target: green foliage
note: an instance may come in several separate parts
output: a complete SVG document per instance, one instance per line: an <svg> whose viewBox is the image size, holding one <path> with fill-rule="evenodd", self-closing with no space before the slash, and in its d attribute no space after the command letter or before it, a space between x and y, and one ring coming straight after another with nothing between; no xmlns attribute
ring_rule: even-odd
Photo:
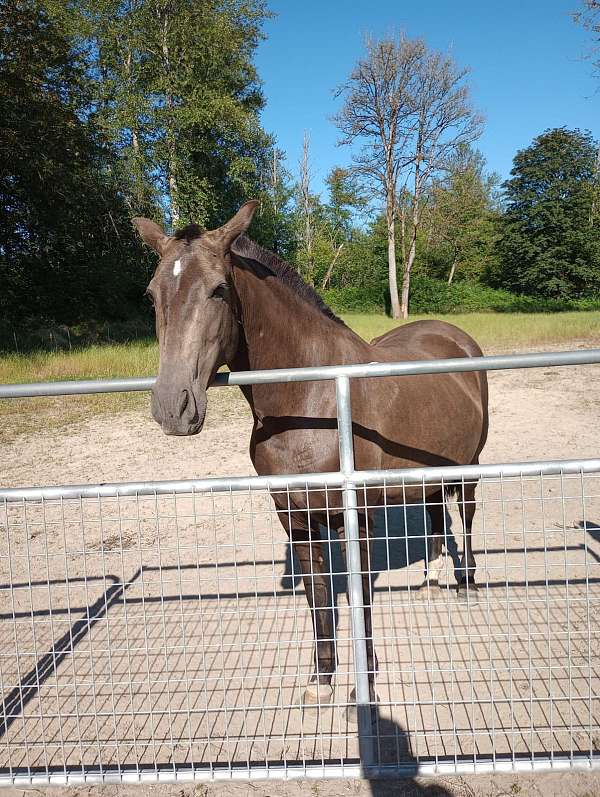
<svg viewBox="0 0 600 797"><path fill-rule="evenodd" d="M321 295L328 306L337 313L344 312L381 312L386 302L386 292L373 288L369 291L349 285L344 287L332 288L326 290L320 291Z"/></svg>
<svg viewBox="0 0 600 797"><path fill-rule="evenodd" d="M284 164L285 157L283 152L274 147L269 161L263 162L261 170L261 189L254 194L260 198L260 205L254 217L250 231L251 236L260 244L288 260L293 261L296 248L296 234L293 204L294 188L291 176Z"/></svg>
<svg viewBox="0 0 600 797"><path fill-rule="evenodd" d="M3 122L0 132L0 254L0 316L2 328L26 325L31 318L71 323L85 316L112 318L129 312L138 301L148 274L148 261L131 228L127 209L115 183L112 157L101 138L90 113L90 92L82 56L74 50L58 24L38 0L10 0L2 6L0 32L0 116Z"/></svg>
<svg viewBox="0 0 600 797"><path fill-rule="evenodd" d="M121 172L134 213L146 212L149 200L163 200L165 215L176 225L192 221L215 228L232 215L244 200L259 193L261 172L271 153L272 142L259 125L258 114L265 103L252 57L262 35L261 25L268 14L263 0L210 0L201 3L191 0L71 0L68 6L70 25L89 55L89 65L93 74L98 120L111 144L120 154Z"/></svg>
<svg viewBox="0 0 600 797"><path fill-rule="evenodd" d="M501 289L495 289L477 282L461 281L449 284L444 280L439 280L423 274L414 274L411 289L411 314L449 314L487 312L508 313L553 313L571 311L585 311L600 310L600 295L583 299L554 299L517 295ZM323 298L335 312L365 312L382 311L387 298L381 291L373 288L369 291L350 286L322 291Z"/></svg>
<svg viewBox="0 0 600 797"><path fill-rule="evenodd" d="M536 138L531 146L516 155L510 179L504 185L507 204L498 242L499 262L487 270L486 279L489 284L523 294L561 300L585 297L600 291L600 235L598 195L598 175L596 169L596 145L589 133L561 128L548 131Z"/></svg>
<svg viewBox="0 0 600 797"><path fill-rule="evenodd" d="M461 147L450 163L444 178L435 182L430 190L423 213L424 221L419 239L417 268L433 276L451 281L455 279L477 280L494 264L499 212L496 191L499 178L494 174L486 173L484 156L468 147Z"/></svg>

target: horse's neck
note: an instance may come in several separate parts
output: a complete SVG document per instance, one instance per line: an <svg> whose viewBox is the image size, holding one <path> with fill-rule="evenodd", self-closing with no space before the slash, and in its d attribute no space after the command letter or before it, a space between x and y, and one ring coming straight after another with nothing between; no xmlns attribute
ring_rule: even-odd
<svg viewBox="0 0 600 797"><path fill-rule="evenodd" d="M232 366L237 370L273 369L335 363L340 354L335 355L338 348L342 352L348 347L346 341L342 339L355 337L348 328L325 315L321 310L302 299L291 289L274 276L264 278L247 269L235 269L235 283L240 303L241 344Z"/></svg>
<svg viewBox="0 0 600 797"><path fill-rule="evenodd" d="M240 343L235 357L229 365L232 370L255 370L338 364L365 361L364 350L369 346L343 324L328 317L320 310L299 297L275 276L264 277L242 268L235 270L234 279L240 303ZM280 416L282 391L274 390L272 385L260 386L249 386L242 389L256 419L261 420L267 416ZM291 390L289 385L285 392L286 414L290 412L291 402L302 402L303 390Z"/></svg>

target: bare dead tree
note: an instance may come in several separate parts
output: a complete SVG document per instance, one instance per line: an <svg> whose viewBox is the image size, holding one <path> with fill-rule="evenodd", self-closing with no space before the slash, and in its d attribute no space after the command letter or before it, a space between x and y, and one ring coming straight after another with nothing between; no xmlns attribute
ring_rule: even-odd
<svg viewBox="0 0 600 797"><path fill-rule="evenodd" d="M403 319L408 317L410 280L416 254L417 233L420 226L424 191L435 175L447 169L457 151L476 140L482 134L483 118L473 111L469 99L469 89L464 80L470 70L458 68L450 57L433 51L419 62L415 85L416 90L414 100L416 122L416 135L411 142L413 156L411 160L412 196L412 233L403 272L401 311Z"/></svg>
<svg viewBox="0 0 600 797"><path fill-rule="evenodd" d="M581 25L592 34L593 42L585 56L585 58L592 61L594 71L600 75L600 60L599 56L600 46L600 0L580 0L581 7L573 13L573 17L576 23Z"/></svg>
<svg viewBox="0 0 600 797"><path fill-rule="evenodd" d="M396 203L400 177L410 158L408 144L414 133L414 121L413 98L415 91L413 84L419 62L427 50L422 40L409 40L401 36L398 41L366 39L366 57L360 60L346 83L337 89L336 96L344 96L344 104L333 120L342 134L341 144L361 143L361 148L355 157L354 171L374 187L382 198L385 206L388 246L388 277L393 318L400 317L400 306L398 293L395 237Z"/></svg>
<svg viewBox="0 0 600 797"><path fill-rule="evenodd" d="M428 50L424 42L401 36L394 40L366 41L367 53L354 69L348 81L336 91L345 98L343 107L334 119L342 135L341 144L361 143L361 148L354 158L354 170L375 187L384 200L388 237L388 268L392 317L408 317L410 281L416 253L416 244L427 183L440 171L457 148L473 141L482 133L482 119L471 108L465 79L469 70L458 68L450 57ZM402 217L403 280L401 303L398 296L395 233L399 189L401 185L410 192L409 210Z"/></svg>
<svg viewBox="0 0 600 797"><path fill-rule="evenodd" d="M325 290L327 287L331 278L335 265L341 254L344 247L344 242L338 244L336 243L332 244L334 249L333 257L329 265L321 283L321 290Z"/></svg>
<svg viewBox="0 0 600 797"><path fill-rule="evenodd" d="M312 283L313 271L313 245L314 241L313 208L313 201L310 188L311 181L310 152L310 134L305 130L303 141L303 149L299 164L298 201L298 207L300 214L298 235L300 246L305 258L305 277Z"/></svg>

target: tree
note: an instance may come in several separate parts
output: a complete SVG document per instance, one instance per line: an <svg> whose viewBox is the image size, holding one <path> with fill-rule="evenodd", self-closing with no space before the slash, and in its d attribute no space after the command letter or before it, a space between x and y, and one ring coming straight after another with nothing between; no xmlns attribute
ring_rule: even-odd
<svg viewBox="0 0 600 797"><path fill-rule="evenodd" d="M424 220L424 259L430 263L434 261L437 265L433 275L446 278L450 285L456 275L478 279L489 266L489 261L493 254L498 207L497 195L498 175L485 173L485 160L479 152L465 146L458 150L448 164L446 173L434 182L429 192L426 214Z"/></svg>
<svg viewBox="0 0 600 797"><path fill-rule="evenodd" d="M362 144L354 159L354 170L376 188L384 199L388 239L388 264L390 297L393 317L407 317L411 274L416 254L417 235L421 221L424 194L429 184L446 166L453 153L459 148L474 141L481 134L482 120L471 108L466 83L467 70L458 68L448 56L428 50L424 42L400 36L397 40L367 41L367 53L352 72L348 81L336 91L344 97L344 105L334 120L342 134L341 144ZM408 189L411 197L402 285L402 303L398 298L396 253L396 224L398 197L402 185Z"/></svg>
<svg viewBox="0 0 600 797"><path fill-rule="evenodd" d="M263 246L288 260L294 260L297 245L296 230L293 202L295 189L290 172L285 165L285 155L281 150L274 146L268 158L264 157L261 171L259 188L255 195L260 199L260 205L254 217L251 236Z"/></svg>
<svg viewBox="0 0 600 797"><path fill-rule="evenodd" d="M300 271L309 284L314 284L314 242L315 232L313 215L318 199L311 193L311 186L312 174L310 160L310 137L308 131L304 131L302 153L299 163L299 177L296 190L297 238L298 242L297 261Z"/></svg>
<svg viewBox="0 0 600 797"><path fill-rule="evenodd" d="M592 34L594 43L589 53L588 57L592 60L595 71L600 74L600 58L598 57L600 45L600 0L580 0L581 4L581 8L573 14L575 21L582 26Z"/></svg>
<svg viewBox="0 0 600 797"><path fill-rule="evenodd" d="M455 153L476 140L482 132L482 118L472 110L469 100L469 92L465 80L469 70L458 68L448 56L435 52L428 53L419 61L416 81L414 103L415 131L409 142L412 149L411 169L412 195L410 220L411 228L410 241L403 272L401 313L403 318L408 318L410 280L416 254L417 234L421 223L422 199L427 187L437 174L447 169Z"/></svg>
<svg viewBox="0 0 600 797"><path fill-rule="evenodd" d="M329 192L329 202L324 208L324 233L331 247L330 261L321 282L321 290L325 290L329 284L334 268L340 257L345 246L352 237L352 219L355 212L364 209L366 201L360 190L355 178L351 171L338 167L334 167L327 176L326 181Z"/></svg>
<svg viewBox="0 0 600 797"><path fill-rule="evenodd" d="M215 227L231 216L241 201L259 190L261 172L272 151L272 141L261 128L258 115L265 102L252 56L262 36L262 22L269 16L264 0L149 0L72 0L69 4L67 27L78 36L86 52L96 88L96 116L112 146L120 153L121 172L126 175L130 203L137 214L152 197L162 202L165 216L175 225L192 221Z"/></svg>
<svg viewBox="0 0 600 797"><path fill-rule="evenodd" d="M128 312L143 288L147 260L132 231L126 207L114 181L114 159L94 123L90 90L82 54L72 48L59 23L38 0L7 0L0 13L0 111L0 277L3 287L0 297L0 320L22 325L32 316L69 323L85 318L114 317L115 312Z"/></svg>
<svg viewBox="0 0 600 797"><path fill-rule="evenodd" d="M556 298L582 297L600 289L600 235L596 157L597 145L588 132L560 128L547 131L537 137L529 147L517 153L510 178L504 185L506 209L499 241L500 264L487 275L491 284L521 293Z"/></svg>
<svg viewBox="0 0 600 797"><path fill-rule="evenodd" d="M398 41L386 40L379 42L370 39L366 41L366 57L360 60L351 73L348 81L337 89L336 96L344 96L344 104L333 120L342 134L341 143L349 145L359 142L362 146L354 159L354 170L376 189L384 202L387 227L387 242L388 278L393 318L400 317L400 305L398 296L395 229L397 196L399 180L410 159L407 149L408 141L412 134L413 115L412 98L415 92L414 81L418 64L425 54L425 45L421 40L412 41L402 37Z"/></svg>

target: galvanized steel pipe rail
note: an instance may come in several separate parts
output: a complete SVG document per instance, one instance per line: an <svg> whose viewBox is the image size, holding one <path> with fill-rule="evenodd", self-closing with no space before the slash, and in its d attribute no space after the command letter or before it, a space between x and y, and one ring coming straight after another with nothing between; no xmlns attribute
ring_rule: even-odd
<svg viewBox="0 0 600 797"><path fill-rule="evenodd" d="M382 363L285 369L217 374L212 386L285 383L299 381L335 380L339 437L340 471L332 473L234 479L211 479L120 484L0 489L0 499L6 502L128 495L167 494L216 490L287 489L298 487L336 486L341 489L343 497L349 590L360 754L359 773L372 774L376 771L371 722L371 704L360 552L357 486L365 484L445 482L488 476L530 475L600 471L600 459L431 468L379 471L355 471L350 390L350 379L392 376L576 365L600 363L600 349L587 350L394 363ZM152 389L155 377L126 379L70 381L0 386L0 398L16 398L135 391ZM177 779L176 772L170 772L166 780ZM30 773L24 778L32 783ZM44 782L50 782L47 772ZM124 781L120 772L117 780ZM233 777L230 769L226 776ZM9 782L16 783L12 775Z"/></svg>
<svg viewBox="0 0 600 797"><path fill-rule="evenodd" d="M391 363L377 363L249 371L217 374L211 386L224 386L331 380L339 377L358 378L368 378L392 376L498 370L558 366L570 366L600 363L600 349L586 349L578 351L548 352L514 355L498 355L475 358L453 358L440 360L410 361ZM101 380L81 380L0 385L0 398L16 398L139 391L151 390L156 377L136 377Z"/></svg>

